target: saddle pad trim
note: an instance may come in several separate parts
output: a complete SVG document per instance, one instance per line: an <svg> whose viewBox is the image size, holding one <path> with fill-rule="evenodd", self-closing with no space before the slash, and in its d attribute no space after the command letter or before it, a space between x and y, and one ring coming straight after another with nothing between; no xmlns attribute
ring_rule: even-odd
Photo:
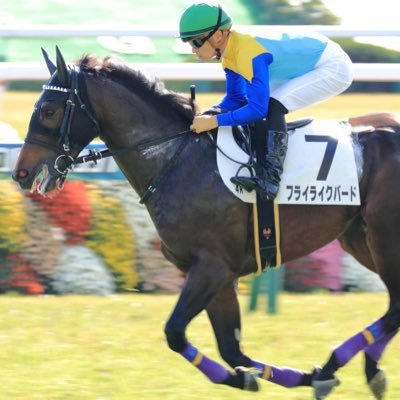
<svg viewBox="0 0 400 400"><path fill-rule="evenodd" d="M261 274L263 268L262 267L260 253L259 248L260 250L258 231L259 233L258 220L257 202L253 203L253 225L254 235L255 255L257 266L257 270L255 273L256 277L257 276Z"/></svg>
<svg viewBox="0 0 400 400"><path fill-rule="evenodd" d="M279 268L281 265L281 261L280 240L280 227L279 208L279 204L278 204L274 202L274 220L275 224L276 244L276 263L275 268Z"/></svg>
<svg viewBox="0 0 400 400"><path fill-rule="evenodd" d="M258 212L257 203L253 203L253 223L255 255L257 266L257 270L255 273L256 276L260 275L264 269L262 265L260 253L259 231L258 218ZM279 208L279 204L274 202L274 218L276 241L276 263L275 268L279 268L281 265L282 258L281 260L280 241L280 227Z"/></svg>

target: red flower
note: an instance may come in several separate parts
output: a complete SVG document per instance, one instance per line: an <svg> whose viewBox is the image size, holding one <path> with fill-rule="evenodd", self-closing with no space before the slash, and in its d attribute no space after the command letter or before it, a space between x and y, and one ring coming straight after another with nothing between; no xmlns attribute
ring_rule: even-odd
<svg viewBox="0 0 400 400"><path fill-rule="evenodd" d="M56 192L54 196L50 197L44 197L36 193L30 194L31 198L42 206L48 215L51 222L55 225L64 229L66 237L66 244L77 244L83 242L84 236L90 228L90 220L92 212L87 193L87 188L84 181L72 181L66 182L63 190Z"/></svg>
<svg viewBox="0 0 400 400"><path fill-rule="evenodd" d="M8 273L6 278L2 280L2 286L9 290L17 290L22 291L26 294L30 294L34 295L43 294L45 290L41 283L40 279L35 269L25 260L17 254L11 253L6 256L8 267Z"/></svg>

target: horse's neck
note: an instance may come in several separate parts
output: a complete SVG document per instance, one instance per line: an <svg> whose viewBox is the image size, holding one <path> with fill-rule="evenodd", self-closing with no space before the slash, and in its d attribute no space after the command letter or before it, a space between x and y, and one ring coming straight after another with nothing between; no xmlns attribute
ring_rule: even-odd
<svg viewBox="0 0 400 400"><path fill-rule="evenodd" d="M102 93L102 100L98 101L94 100L97 115L101 115L102 125L102 138L111 150L128 148L160 138L172 135L187 129L185 122L166 114L164 110L155 107L132 95L127 100L113 93ZM138 194L142 195L151 181L160 174L168 161L175 153L180 141L175 140L148 147L141 151L130 151L115 158L121 169Z"/></svg>
<svg viewBox="0 0 400 400"><path fill-rule="evenodd" d="M131 152L121 157L116 157L118 163L128 180L141 197L147 189L149 185L163 173L167 165L176 152L181 140L173 140L153 145L146 146L146 144L161 137L172 133L167 131L164 126L160 126L157 124L149 124L142 127L140 131L132 131L126 134L127 141L119 147L124 148L140 143L145 145L144 150ZM132 136L140 137L140 141L132 141L128 138ZM177 126L174 133L183 128ZM173 129L174 125L170 125Z"/></svg>

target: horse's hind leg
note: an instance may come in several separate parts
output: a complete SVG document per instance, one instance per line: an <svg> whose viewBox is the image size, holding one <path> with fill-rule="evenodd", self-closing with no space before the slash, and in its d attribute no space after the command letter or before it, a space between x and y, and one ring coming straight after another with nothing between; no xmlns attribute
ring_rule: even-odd
<svg viewBox="0 0 400 400"><path fill-rule="evenodd" d="M217 341L220 353L222 357L230 366L239 370L237 367L254 368L258 371L257 373L258 377L279 385L289 388L299 386L311 386L313 373L309 373L288 367L280 368L251 359L243 353L240 345L241 335L241 325L240 308L234 283L229 283L220 290L211 303L207 306L207 310Z"/></svg>
<svg viewBox="0 0 400 400"><path fill-rule="evenodd" d="M384 371L379 368L378 364L386 347L397 333L397 331L385 335L378 341L368 346L364 349L365 365L365 373L368 386L377 399L382 399L387 387L387 380ZM366 226L363 217L359 216L354 219L352 223L345 232L339 239L343 249L353 256L363 265L369 269L375 271L375 265L367 243L366 230Z"/></svg>
<svg viewBox="0 0 400 400"><path fill-rule="evenodd" d="M340 383L335 379L334 374L338 369L344 366L360 351L365 349L369 345L381 339L386 333L384 326L383 318L378 320L338 346L333 351L327 363L323 367L321 371L313 381L313 385L316 399L323 399Z"/></svg>
<svg viewBox="0 0 400 400"><path fill-rule="evenodd" d="M385 349L389 343L395 336L399 332L396 330L390 334L384 335L381 339L374 343L370 345L364 350L365 360L365 369L367 381L369 387L376 399L380 400L383 399L385 393L387 388L387 379L385 374L383 370L378 367L378 363L381 358L383 353Z"/></svg>
<svg viewBox="0 0 400 400"><path fill-rule="evenodd" d="M374 191L370 196L363 213L363 218L366 223L366 240L377 270L388 289L390 297L390 304L389 311L381 318L334 349L329 359L313 384L315 391L315 398L320 399L325 398L333 388L329 382L335 371L345 365L360 351L365 349L369 346L382 340L383 348L386 343L383 338L388 335L392 335L400 326L400 251L398 247L399 238L398 227L400 223L400 214L398 208L400 194L396 196L396 193L387 182L393 181L393 171L398 170L398 166L388 162L379 171L380 182L385 182L383 186L375 184ZM387 193L388 189L392 192Z"/></svg>
<svg viewBox="0 0 400 400"><path fill-rule="evenodd" d="M388 289L390 300L389 310L382 318L386 335L378 342L373 344L366 349L366 363L372 376L374 372L374 363L378 361L387 345L397 333L400 326L400 252L398 245L400 238L399 232L400 216L399 208L400 192L392 187L400 178L398 157L395 153L393 157L387 157L386 161L377 174L379 184L372 182L374 189L365 208L364 217L368 227L367 238L368 245L377 267L377 271ZM386 388L386 378L383 372L376 366L377 372L369 381L369 386L377 399L381 399Z"/></svg>

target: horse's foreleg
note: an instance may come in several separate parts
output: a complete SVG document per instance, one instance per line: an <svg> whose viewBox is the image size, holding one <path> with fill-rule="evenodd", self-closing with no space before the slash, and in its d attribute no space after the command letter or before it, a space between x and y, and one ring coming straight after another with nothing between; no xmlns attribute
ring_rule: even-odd
<svg viewBox="0 0 400 400"><path fill-rule="evenodd" d="M197 348L186 339L185 332L187 326L194 317L204 310L221 287L223 287L230 278L228 269L222 267L211 269L205 264L193 266L187 276L186 281L181 293L178 301L165 327L165 333L169 347L174 351L179 353L205 375L208 379L217 384L223 384L242 389L257 391L258 387L256 380L252 375L246 372L234 373L230 372L226 368L202 354Z"/></svg>
<svg viewBox="0 0 400 400"><path fill-rule="evenodd" d="M217 342L220 353L225 362L234 368L240 366L249 368L252 367L252 360L242 352L240 345L241 335L241 323L240 308L236 292L236 282L230 282L222 288L221 288L210 304L206 308Z"/></svg>
<svg viewBox="0 0 400 400"><path fill-rule="evenodd" d="M219 290L213 300L207 307L207 312L213 328L217 341L220 353L223 359L232 367L256 368L258 377L288 388L299 386L311 386L312 374L302 371L286 367L280 368L251 359L243 353L240 345L241 335L241 323L240 308L234 283L230 283Z"/></svg>

